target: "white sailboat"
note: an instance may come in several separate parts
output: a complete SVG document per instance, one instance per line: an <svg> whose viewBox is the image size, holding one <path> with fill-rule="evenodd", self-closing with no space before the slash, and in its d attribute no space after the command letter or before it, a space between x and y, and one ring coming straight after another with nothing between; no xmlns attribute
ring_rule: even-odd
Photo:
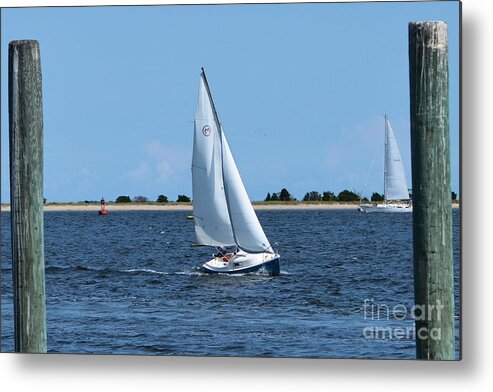
<svg viewBox="0 0 493 392"><path fill-rule="evenodd" d="M224 273L229 274L254 272L263 269L271 275L280 275L279 254L273 250L259 222L246 191L234 160L216 111L205 73L202 67L199 89L197 110L194 123L194 139L192 164L193 200L193 211L197 244L216 247L217 251L209 261L202 265L201 270L207 273Z"/></svg>
<svg viewBox="0 0 493 392"><path fill-rule="evenodd" d="M409 193L401 155L396 138L387 116L385 116L385 148L384 171L384 200L383 204L362 204L358 206L358 210L366 213L381 212L389 213L400 212L412 212L412 206Z"/></svg>

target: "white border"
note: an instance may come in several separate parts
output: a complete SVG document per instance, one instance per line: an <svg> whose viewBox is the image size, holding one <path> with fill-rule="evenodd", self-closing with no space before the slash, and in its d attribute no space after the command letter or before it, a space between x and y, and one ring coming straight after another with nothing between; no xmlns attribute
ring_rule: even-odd
<svg viewBox="0 0 493 392"><path fill-rule="evenodd" d="M463 224L463 361L431 363L418 361L342 360L162 357L124 356L44 355L0 354L0 388L21 390L74 391L146 391L162 390L236 391L264 390L281 391L312 391L344 388L344 390L373 391L391 390L395 391L438 390L483 391L492 386L491 357L493 352L492 337L493 261L490 256L492 210L489 201L492 190L492 163L491 125L492 99L492 78L493 66L491 44L493 36L491 18L492 2L483 0L463 0L463 93L462 166L461 191ZM140 2L132 1L65 1L2 0L2 6L81 5L175 4L179 1L169 2L148 0ZM181 1L181 4L199 4L207 1ZM228 3L232 2L217 0L213 3Z"/></svg>

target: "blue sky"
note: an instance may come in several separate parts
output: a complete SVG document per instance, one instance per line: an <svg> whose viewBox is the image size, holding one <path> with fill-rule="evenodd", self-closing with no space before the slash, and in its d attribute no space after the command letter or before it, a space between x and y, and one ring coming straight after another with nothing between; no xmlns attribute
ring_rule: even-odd
<svg viewBox="0 0 493 392"><path fill-rule="evenodd" d="M251 199L258 200L285 187L300 200L307 191L362 191L368 175L367 197L374 191L383 192L383 115L388 114L400 146L411 188L411 176L409 118L408 21L445 20L449 28L450 114L452 190L459 192L459 2L440 1L408 3L292 4L263 5L90 7L2 9L1 22L1 95L1 202L9 201L7 51L9 41L17 39L37 39L40 43L43 78L44 119L45 197L50 201L114 200L119 195L143 195L155 200L160 193L175 201L178 194L191 195L191 161L194 118L201 65L205 67L216 105L233 153Z"/></svg>

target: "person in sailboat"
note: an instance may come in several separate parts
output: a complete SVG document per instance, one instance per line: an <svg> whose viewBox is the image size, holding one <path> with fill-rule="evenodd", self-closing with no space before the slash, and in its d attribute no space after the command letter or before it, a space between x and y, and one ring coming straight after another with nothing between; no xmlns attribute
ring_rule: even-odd
<svg viewBox="0 0 493 392"><path fill-rule="evenodd" d="M217 253L213 254L213 257L219 258L224 257L227 253L227 249L225 247L221 246L220 246L215 249L217 249Z"/></svg>
<svg viewBox="0 0 493 392"><path fill-rule="evenodd" d="M233 251L229 252L225 247L221 246L217 247L217 253L213 254L213 257L222 259L223 261L227 262L235 257L238 252L238 248L236 247Z"/></svg>

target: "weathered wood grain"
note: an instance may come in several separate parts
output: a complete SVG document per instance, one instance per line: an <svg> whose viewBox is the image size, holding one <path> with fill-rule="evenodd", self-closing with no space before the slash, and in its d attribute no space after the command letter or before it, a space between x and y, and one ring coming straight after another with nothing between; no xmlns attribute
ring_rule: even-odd
<svg viewBox="0 0 493 392"><path fill-rule="evenodd" d="M423 306L426 312L416 319L416 343L418 359L454 359L454 295L453 272L451 191L450 168L449 113L448 44L447 24L443 22L414 22L409 24L409 55L412 177L413 187L413 230L415 301L417 307Z"/></svg>
<svg viewBox="0 0 493 392"><path fill-rule="evenodd" d="M14 336L16 352L47 352L45 297L44 236L43 219L43 130L41 73L39 45L37 41L14 41L9 44L9 108L10 154L11 218L14 295Z"/></svg>

